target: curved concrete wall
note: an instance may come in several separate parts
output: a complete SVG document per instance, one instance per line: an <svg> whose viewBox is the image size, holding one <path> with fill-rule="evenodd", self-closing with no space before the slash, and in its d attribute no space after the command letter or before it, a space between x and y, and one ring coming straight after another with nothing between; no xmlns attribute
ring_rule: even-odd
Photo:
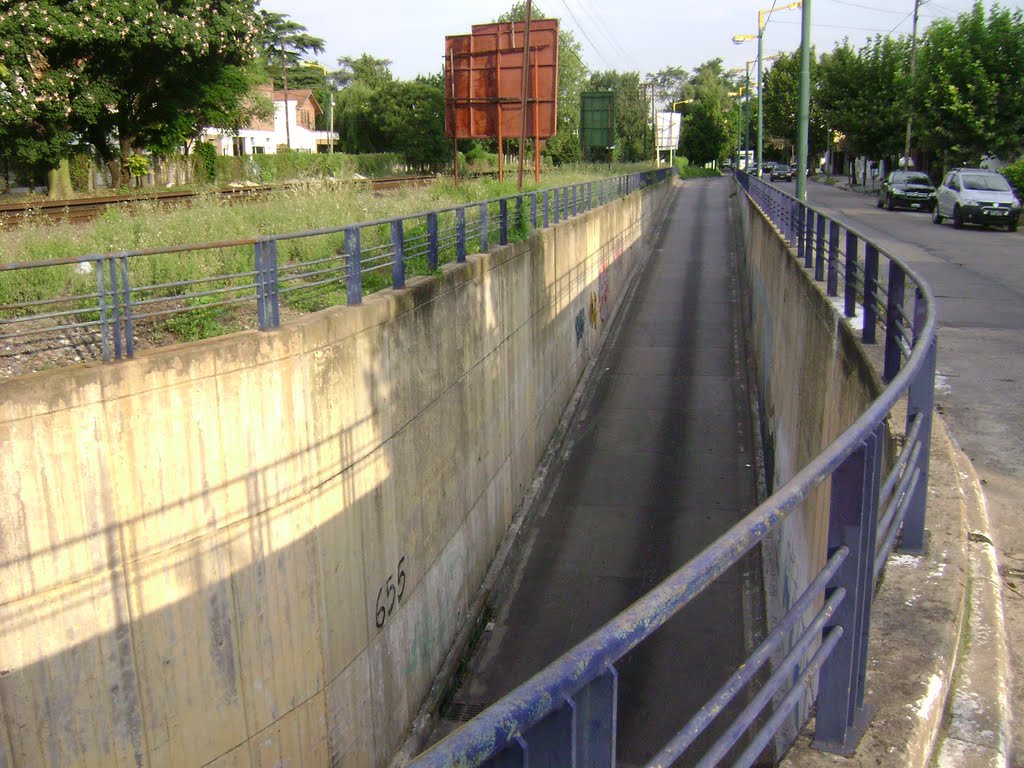
<svg viewBox="0 0 1024 768"><path fill-rule="evenodd" d="M37 374L0 385L0 766L379 766L400 743L459 626L612 309L646 252L645 237L670 190L665 183L444 271L443 277L412 280L409 289L373 295L363 306L325 311L269 333L247 333L147 353L134 361Z"/></svg>
<svg viewBox="0 0 1024 768"><path fill-rule="evenodd" d="M737 185L744 244L741 254L741 275L749 301L747 327L755 364L759 417L769 493L783 485L850 426L881 392L882 384L858 337L803 266L778 231ZM826 559L831 483L823 482L796 512L790 515L762 547L768 626L774 625L822 568ZM789 731L781 734L783 742L790 740L809 715L810 697L796 710Z"/></svg>

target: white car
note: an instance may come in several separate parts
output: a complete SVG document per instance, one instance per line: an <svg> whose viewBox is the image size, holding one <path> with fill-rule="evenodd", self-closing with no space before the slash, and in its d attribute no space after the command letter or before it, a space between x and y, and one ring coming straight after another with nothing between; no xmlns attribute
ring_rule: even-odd
<svg viewBox="0 0 1024 768"><path fill-rule="evenodd" d="M1021 204L1005 177L993 171L970 168L957 168L947 173L936 193L936 203L932 213L932 219L937 225L947 218L952 220L954 227L959 229L966 223L989 225L993 224L1005 226L1012 232L1016 231L1021 212Z"/></svg>

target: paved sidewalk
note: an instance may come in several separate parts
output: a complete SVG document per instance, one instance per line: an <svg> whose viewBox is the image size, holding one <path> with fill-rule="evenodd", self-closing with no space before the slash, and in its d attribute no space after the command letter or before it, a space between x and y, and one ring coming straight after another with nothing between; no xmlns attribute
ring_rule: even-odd
<svg viewBox="0 0 1024 768"><path fill-rule="evenodd" d="M634 602L732 526L756 505L756 485L745 373L735 256L729 181L725 178L695 180L676 187L661 237L596 359L535 509L528 516L506 570L491 596L492 614L462 682L445 714L450 720L473 714L514 688ZM709 698L744 659L750 596L759 592L757 559L750 557L718 581L619 664L618 749L621 764L642 764Z"/></svg>

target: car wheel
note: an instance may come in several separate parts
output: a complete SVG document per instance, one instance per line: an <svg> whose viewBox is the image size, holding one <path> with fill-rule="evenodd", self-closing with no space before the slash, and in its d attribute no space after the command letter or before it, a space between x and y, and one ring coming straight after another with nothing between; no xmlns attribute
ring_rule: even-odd
<svg viewBox="0 0 1024 768"><path fill-rule="evenodd" d="M1018 227L1018 223L1017 221L1013 221L1009 223L1007 228L1009 232L1016 232Z"/></svg>
<svg viewBox="0 0 1024 768"><path fill-rule="evenodd" d="M876 207L880 209L883 207L883 200L879 197L876 201Z"/></svg>
<svg viewBox="0 0 1024 768"><path fill-rule="evenodd" d="M885 203L887 210L892 211L894 208L894 204L891 195L887 195Z"/></svg>
<svg viewBox="0 0 1024 768"><path fill-rule="evenodd" d="M954 228L958 229L962 229L963 225L963 220L959 205L954 206L952 219Z"/></svg>
<svg viewBox="0 0 1024 768"><path fill-rule="evenodd" d="M938 224L942 224L943 218L939 212L937 205L932 208L932 219L933 223Z"/></svg>

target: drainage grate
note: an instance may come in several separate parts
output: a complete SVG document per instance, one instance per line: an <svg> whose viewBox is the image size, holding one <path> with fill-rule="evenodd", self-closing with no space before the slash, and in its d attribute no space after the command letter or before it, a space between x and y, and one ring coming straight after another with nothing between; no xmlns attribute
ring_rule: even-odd
<svg viewBox="0 0 1024 768"><path fill-rule="evenodd" d="M444 713L444 718L452 721L467 722L481 713L487 706L483 704L473 703L469 703L458 701L452 701L447 706Z"/></svg>

